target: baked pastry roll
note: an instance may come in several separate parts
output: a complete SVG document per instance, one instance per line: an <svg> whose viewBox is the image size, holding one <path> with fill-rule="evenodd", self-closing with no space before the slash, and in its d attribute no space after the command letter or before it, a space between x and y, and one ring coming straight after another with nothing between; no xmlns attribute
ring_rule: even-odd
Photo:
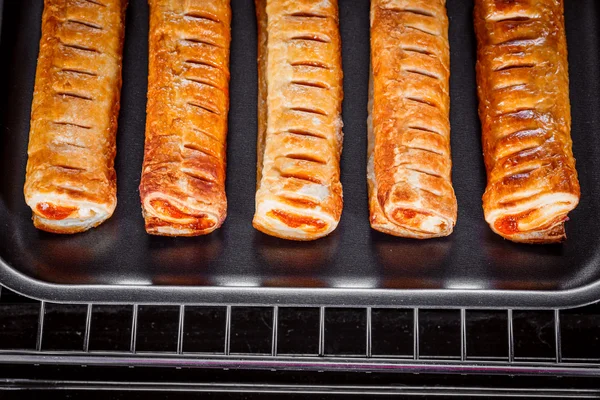
<svg viewBox="0 0 600 400"><path fill-rule="evenodd" d="M485 219L496 233L515 242L536 243L553 243L565 239L564 223L568 213L578 205L580 192L570 134L571 126L567 53L562 0L522 0L509 2L498 0L477 0L475 8L475 26L478 43L477 79L479 98L479 112L482 125L482 140L488 183L483 199Z"/></svg>
<svg viewBox="0 0 600 400"><path fill-rule="evenodd" d="M116 206L116 176L114 168L115 144L120 99L122 56L126 0L83 1L79 0L46 0L42 20L42 31L32 107L27 169L24 191L26 202L32 208L34 225L39 229L56 233L73 233L85 231L100 224L111 216Z"/></svg>
<svg viewBox="0 0 600 400"><path fill-rule="evenodd" d="M259 84L256 209L253 222L255 228L269 235L291 240L313 240L327 235L335 229L340 219L343 204L339 165L342 142L341 104L343 95L341 59L341 44L338 26L338 8L336 0L256 0L259 37L258 54Z"/></svg>
<svg viewBox="0 0 600 400"><path fill-rule="evenodd" d="M444 0L372 0L371 5L371 78L369 105L368 185L369 189L370 220L372 228L392 235L422 239L451 235L457 217L457 204L451 181L450 133L449 112L449 64L448 21Z"/></svg>
<svg viewBox="0 0 600 400"><path fill-rule="evenodd" d="M229 105L229 60L231 11L229 0L150 0L149 73L145 153L140 189L141 199L147 232L154 235L191 236L207 234L220 227L226 217L227 203L225 189L227 118Z"/></svg>

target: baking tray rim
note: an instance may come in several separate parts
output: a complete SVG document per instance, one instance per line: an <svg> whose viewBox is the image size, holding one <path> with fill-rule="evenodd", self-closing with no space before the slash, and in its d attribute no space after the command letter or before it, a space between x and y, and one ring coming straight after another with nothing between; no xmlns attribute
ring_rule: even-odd
<svg viewBox="0 0 600 400"><path fill-rule="evenodd" d="M14 269L0 257L0 282L9 289L36 300L61 303L118 304L194 304L199 305L282 306L372 307L385 308L399 307L406 308L441 308L458 309L462 308L491 309L565 309L574 308L597 302L600 297L600 280L576 288L561 290L458 289L392 289L370 288L303 288L281 287L156 285L58 284L45 282L26 275Z"/></svg>

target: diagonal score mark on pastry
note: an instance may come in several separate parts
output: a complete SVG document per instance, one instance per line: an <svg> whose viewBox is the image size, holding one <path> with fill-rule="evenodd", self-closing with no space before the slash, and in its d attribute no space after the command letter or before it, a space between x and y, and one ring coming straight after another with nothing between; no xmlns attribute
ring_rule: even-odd
<svg viewBox="0 0 600 400"><path fill-rule="evenodd" d="M368 166L367 171L371 225L376 230L398 236L421 239L446 236L452 233L457 218L457 204L451 180L449 105L449 65L448 22L444 0L372 0L371 5L371 71L368 127L369 133Z"/></svg>
<svg viewBox="0 0 600 400"><path fill-rule="evenodd" d="M269 235L292 240L313 240L328 235L337 227L343 207L339 165L342 142L341 102L343 97L341 59L341 44L338 26L338 6L336 0L255 0L259 31L259 118L256 208L253 223L255 228Z"/></svg>
<svg viewBox="0 0 600 400"><path fill-rule="evenodd" d="M39 229L56 233L75 233L87 230L100 224L112 215L116 206L116 175L114 169L115 143L120 100L122 54L126 0L81 1L77 0L45 0L42 21L42 31L32 107L27 170L24 192L26 201L33 211L34 225Z"/></svg>
<svg viewBox="0 0 600 400"><path fill-rule="evenodd" d="M226 217L227 205L225 186L227 119L229 104L229 57L231 12L229 0L150 0L150 35L149 78L145 154L140 190L144 218L147 232L151 234L173 236L191 236L207 234L220 227Z"/></svg>
<svg viewBox="0 0 600 400"><path fill-rule="evenodd" d="M496 233L515 242L536 243L554 243L565 239L564 223L568 214L579 203L580 191L572 150L567 53L562 0L513 1L477 0L474 13L476 34L478 42L477 76L479 99L479 112L482 125L482 139L488 182L483 201L485 219Z"/></svg>

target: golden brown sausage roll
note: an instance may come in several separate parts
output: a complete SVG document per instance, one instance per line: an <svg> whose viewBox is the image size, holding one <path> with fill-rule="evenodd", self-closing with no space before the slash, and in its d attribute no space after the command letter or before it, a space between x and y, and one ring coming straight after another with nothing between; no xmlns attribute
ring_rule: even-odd
<svg viewBox="0 0 600 400"><path fill-rule="evenodd" d="M371 80L369 107L369 122L368 177L371 226L376 230L398 236L422 239L449 235L453 230L457 215L457 204L451 181L449 103L449 64L448 21L444 0L372 0L371 5Z"/></svg>
<svg viewBox="0 0 600 400"><path fill-rule="evenodd" d="M515 242L536 243L549 243L562 241L565 237L564 225L568 212L575 208L579 201L580 191L572 150L567 53L562 0L511 1L491 0L476 0L475 25L478 44L477 74L480 118L482 123L482 139L488 182L483 201L485 219L496 233Z"/></svg>
<svg viewBox="0 0 600 400"><path fill-rule="evenodd" d="M24 190L26 201L33 211L33 222L38 229L56 233L73 233L85 231L102 223L112 215L116 205L116 175L114 170L115 142L120 101L122 54L126 0L83 1L79 0L46 0L42 20L42 31L32 107L26 180Z"/></svg>
<svg viewBox="0 0 600 400"><path fill-rule="evenodd" d="M253 223L255 228L269 235L292 240L313 240L324 236L335 230L340 218L343 204L339 165L342 142L341 104L343 95L341 60L341 43L338 26L338 8L336 0L255 0L259 30L259 120L256 208Z"/></svg>
<svg viewBox="0 0 600 400"><path fill-rule="evenodd" d="M227 203L225 189L227 118L229 105L229 59L231 11L229 0L150 0L149 76L145 152L140 192L147 232L151 234L174 236L190 236L206 234L220 227L226 217Z"/></svg>

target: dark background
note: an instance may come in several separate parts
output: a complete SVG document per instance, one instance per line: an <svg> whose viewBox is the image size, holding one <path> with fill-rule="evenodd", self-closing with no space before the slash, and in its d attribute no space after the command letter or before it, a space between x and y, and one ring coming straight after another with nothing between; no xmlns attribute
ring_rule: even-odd
<svg viewBox="0 0 600 400"><path fill-rule="evenodd" d="M39 303L3 288L0 297L0 389L27 389L14 394L0 391L0 398L33 397L47 394L50 389L61 397L156 398L182 398L186 395L241 399L276 398L286 392L298 393L295 398L330 398L323 393L344 393L358 398L407 394L458 396L518 395L529 399L532 395L600 397L598 381L600 361L600 305L561 311L556 326L553 311L512 310L514 362L510 363L509 336L509 315L507 310L465 310L465 356L462 362L460 310L419 309L418 330L414 330L414 309L373 309L371 317L372 332L370 357L366 356L367 310L358 308L327 308L325 314L323 356L318 356L319 308L280 308L277 321L273 321L273 309L265 307L232 307L229 370L161 367L159 361L152 367L81 366L83 356L94 356L98 361L108 364L111 357L125 358L125 365L134 364L137 357L152 356L178 364L182 356L177 354L179 307L143 305L138 306L136 333L132 332L133 306L95 305L91 307L90 328L86 330L87 304L64 305L45 303L43 315ZM277 355L271 359L302 354L314 362L339 363L340 357L365 363L383 360L400 364L414 358L414 334L418 334L419 359L414 372L427 365L437 367L438 374L430 374L334 371L304 365L305 371L254 371L235 368L236 361L272 354L273 322L277 324ZM200 361L215 354L224 354L225 332L225 307L189 307L185 308L181 350L186 360ZM494 376L458 374L457 366L465 365L490 371L493 366L520 365L524 363L536 366L533 376L506 376L507 372ZM53 365L52 355L68 357L73 366ZM553 376L568 366L582 369L573 376ZM34 361L15 363L31 355L40 356L37 367ZM239 393L205 395L212 391ZM131 353L132 335L135 339L135 353Z"/></svg>

